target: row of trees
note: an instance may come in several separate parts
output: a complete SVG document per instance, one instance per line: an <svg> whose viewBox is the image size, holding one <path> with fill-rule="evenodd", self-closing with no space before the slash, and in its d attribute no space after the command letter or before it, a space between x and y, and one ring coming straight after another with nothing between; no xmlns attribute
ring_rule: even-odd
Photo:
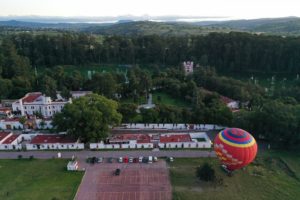
<svg viewBox="0 0 300 200"><path fill-rule="evenodd" d="M212 33L206 36L174 37L176 36L163 37L154 35L133 37L111 36L98 36L74 33L69 33L54 35L46 35L18 34L10 36L10 40L15 44L17 50L20 55L27 57L33 66L47 66L51 67L55 65L77 65L90 63L145 64L179 65L183 60L192 60L203 65L215 66L217 70L246 72L250 71L287 72L300 72L300 38L296 37L287 37L258 35L232 32L233 33Z"/></svg>

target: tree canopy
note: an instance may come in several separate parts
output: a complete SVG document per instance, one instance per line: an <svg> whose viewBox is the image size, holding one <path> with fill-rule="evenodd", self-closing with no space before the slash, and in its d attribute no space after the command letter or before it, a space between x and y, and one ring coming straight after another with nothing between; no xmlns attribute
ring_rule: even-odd
<svg viewBox="0 0 300 200"><path fill-rule="evenodd" d="M63 108L61 113L57 113L54 117L53 122L54 127L59 131L67 131L68 134L76 138L80 138L83 142L98 141L104 139L108 136L108 132L111 126L119 124L121 121L122 116L117 111L118 106L117 102L108 99L102 96L96 94L92 94L74 100L73 103L67 105Z"/></svg>

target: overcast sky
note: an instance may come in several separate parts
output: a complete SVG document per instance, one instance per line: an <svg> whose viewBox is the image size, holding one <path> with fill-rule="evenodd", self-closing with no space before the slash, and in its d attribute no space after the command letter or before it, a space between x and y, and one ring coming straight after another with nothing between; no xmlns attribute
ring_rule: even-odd
<svg viewBox="0 0 300 200"><path fill-rule="evenodd" d="M140 16L143 15L159 16L170 15L195 16L216 16L234 18L244 18L248 19L252 18L273 17L296 16L300 16L300 0L0 0L0 16L15 15L30 15L53 16L109 16L132 15Z"/></svg>

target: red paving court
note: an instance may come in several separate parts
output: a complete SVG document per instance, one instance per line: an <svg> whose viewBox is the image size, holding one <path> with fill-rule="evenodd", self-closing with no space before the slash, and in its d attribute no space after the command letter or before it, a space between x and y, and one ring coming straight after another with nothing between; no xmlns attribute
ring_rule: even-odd
<svg viewBox="0 0 300 200"><path fill-rule="evenodd" d="M152 164L136 163L102 163L87 167L86 172L84 176L75 198L77 200L171 200L172 198L171 188L168 171L165 161L160 161ZM112 175L116 168L121 168L121 174L118 176Z"/></svg>

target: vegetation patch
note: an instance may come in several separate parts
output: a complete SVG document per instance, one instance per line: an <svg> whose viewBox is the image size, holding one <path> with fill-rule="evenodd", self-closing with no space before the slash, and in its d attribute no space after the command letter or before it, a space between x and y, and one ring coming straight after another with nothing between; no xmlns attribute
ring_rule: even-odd
<svg viewBox="0 0 300 200"><path fill-rule="evenodd" d="M214 199L232 200L247 199L283 199L296 200L300 194L299 188L300 184L299 180L296 179L286 172L286 167L284 168L280 162L281 152L268 152L257 156L255 161L244 169L235 171L233 177L228 177L221 168L218 160L214 158L185 158L177 159L172 163L170 163L170 174L173 191L173 199L179 200ZM196 175L197 167L205 165L204 164L208 162L215 171L216 181L210 182L200 181ZM300 164L296 154L290 153L290 155L284 154L284 159L291 160L297 159L298 161L294 163ZM298 169L295 173L299 173Z"/></svg>
<svg viewBox="0 0 300 200"><path fill-rule="evenodd" d="M43 199L48 200L56 199L63 200L72 200L75 195L83 174L82 172L69 172L66 170L67 162L66 160L59 160L53 159L49 160L21 159L16 160L0 160L0 178L1 182L0 187L0 199L11 200L21 200L26 199L35 200L39 200Z"/></svg>

